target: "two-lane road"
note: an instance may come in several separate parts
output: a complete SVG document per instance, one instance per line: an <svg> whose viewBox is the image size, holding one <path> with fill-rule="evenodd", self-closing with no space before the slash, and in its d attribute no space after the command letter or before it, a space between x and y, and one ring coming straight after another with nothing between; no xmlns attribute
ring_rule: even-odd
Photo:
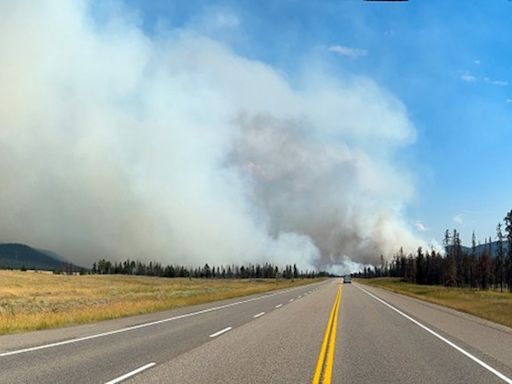
<svg viewBox="0 0 512 384"><path fill-rule="evenodd" d="M286 290L201 305L153 314L110 321L89 325L0 337L0 383L106 383L144 366L148 368L165 363L182 354L222 336L250 322L258 321L270 313L279 311L290 305L298 303L305 297L327 287L328 281Z"/></svg>
<svg viewBox="0 0 512 384"><path fill-rule="evenodd" d="M342 285L338 278L323 283L267 294L85 326L0 337L0 383L115 383L119 382L142 383L313 383L319 382L351 383L512 383L512 329L501 326L444 308L384 291L355 284Z"/></svg>

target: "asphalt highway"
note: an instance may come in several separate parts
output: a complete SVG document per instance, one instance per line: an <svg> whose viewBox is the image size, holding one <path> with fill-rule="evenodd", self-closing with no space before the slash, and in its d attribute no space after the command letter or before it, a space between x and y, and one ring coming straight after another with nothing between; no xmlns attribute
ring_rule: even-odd
<svg viewBox="0 0 512 384"><path fill-rule="evenodd" d="M340 279L332 279L325 282L267 294L235 299L154 314L56 330L42 331L0 337L0 383L269 383L512 383L512 329L451 310L385 291L357 284L342 284Z"/></svg>

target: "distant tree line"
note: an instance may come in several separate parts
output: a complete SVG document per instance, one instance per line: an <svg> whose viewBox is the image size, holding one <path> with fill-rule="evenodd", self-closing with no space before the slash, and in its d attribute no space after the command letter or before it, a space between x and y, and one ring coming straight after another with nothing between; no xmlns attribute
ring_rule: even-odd
<svg viewBox="0 0 512 384"><path fill-rule="evenodd" d="M217 266L206 264L202 267L188 267L181 265L167 265L165 266L158 262L152 262L147 263L128 259L122 262L113 262L103 259L93 264L91 271L94 274L113 274L136 275L166 277L170 278L179 277L202 278L229 279L277 278L291 279L296 278L312 278L330 276L327 272L320 272L308 270L299 270L296 264L290 265L286 265L283 269L277 266L269 263L262 264L234 265L223 265Z"/></svg>
<svg viewBox="0 0 512 384"><path fill-rule="evenodd" d="M361 278L383 277L388 276L401 278L405 281L418 284L439 285L454 287L468 287L485 290L490 289L508 290L512 293L512 210L504 217L504 224L498 223L496 230L496 239L494 243L491 237L487 239L482 251L477 252L476 235L473 231L471 248L466 248L461 245L460 235L457 230L446 231L444 237L445 254L444 255L433 250L425 251L420 247L415 254L405 254L402 247L389 264L381 255L381 266L365 267L362 272L354 275Z"/></svg>

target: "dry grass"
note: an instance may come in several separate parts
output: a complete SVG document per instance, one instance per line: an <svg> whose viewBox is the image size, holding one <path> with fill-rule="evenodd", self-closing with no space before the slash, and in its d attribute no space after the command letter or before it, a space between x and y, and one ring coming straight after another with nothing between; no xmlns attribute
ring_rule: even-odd
<svg viewBox="0 0 512 384"><path fill-rule="evenodd" d="M512 293L507 292L487 291L478 291L473 289L449 288L441 286L428 286L406 283L394 278L381 278L367 280L358 278L358 282L382 288L429 302L445 306L483 318L512 328Z"/></svg>
<svg viewBox="0 0 512 384"><path fill-rule="evenodd" d="M152 312L258 293L310 283L314 280L241 280L226 280L174 279L138 276L102 275L69 276L13 271L0 271L0 334L65 326Z"/></svg>

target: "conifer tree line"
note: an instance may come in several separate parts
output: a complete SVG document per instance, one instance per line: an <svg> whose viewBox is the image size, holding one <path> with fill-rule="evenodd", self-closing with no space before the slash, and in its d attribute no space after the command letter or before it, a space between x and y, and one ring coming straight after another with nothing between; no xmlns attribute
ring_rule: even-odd
<svg viewBox="0 0 512 384"><path fill-rule="evenodd" d="M512 210L504 217L504 226L501 222L497 224L495 240L491 237L485 240L483 250L477 252L476 237L474 231L472 237L472 243L470 248L461 247L460 233L456 230L450 231L446 230L443 243L446 251L444 255L433 250L425 251L420 247L415 254L405 254L402 247L389 264L381 255L381 265L374 267L365 267L363 271L355 276L366 278L391 276L389 277L399 277L407 282L426 285L443 285L453 287L468 287L485 290L489 289L506 290L512 291Z"/></svg>
<svg viewBox="0 0 512 384"><path fill-rule="evenodd" d="M229 279L279 278L289 279L298 278L312 278L330 276L328 273L308 270L299 270L296 264L290 265L286 265L283 269L277 266L269 263L261 264L211 266L207 263L202 267L188 267L181 265L170 265L164 266L158 262L151 262L147 263L139 261L130 260L126 260L122 262L113 262L103 259L93 264L91 271L94 274L113 274L136 275L166 277L170 278L179 277L202 278Z"/></svg>

